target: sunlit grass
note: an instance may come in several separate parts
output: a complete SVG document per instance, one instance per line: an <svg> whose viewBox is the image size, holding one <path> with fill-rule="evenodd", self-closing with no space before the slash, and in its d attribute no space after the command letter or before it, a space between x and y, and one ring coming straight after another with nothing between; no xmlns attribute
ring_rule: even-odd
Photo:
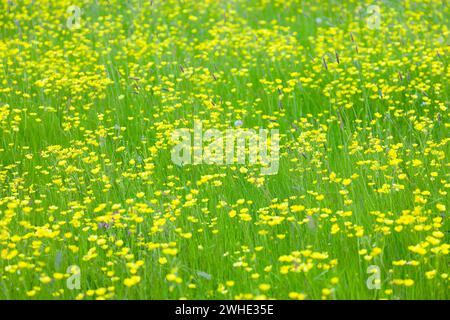
<svg viewBox="0 0 450 320"><path fill-rule="evenodd" d="M0 299L449 299L449 111L449 7L445 1L424 0L418 1L247 1L5 1L0 1ZM204 127L225 131L239 121L245 129L279 129L281 135L279 169L276 175L261 175L260 164L176 166L171 159L171 133L178 128L193 128L195 120L202 120ZM80 28L73 28L71 4L81 8ZM78 266L80 288L70 287L77 279L68 266ZM380 9L379 21L373 14L366 9L375 3Z"/></svg>

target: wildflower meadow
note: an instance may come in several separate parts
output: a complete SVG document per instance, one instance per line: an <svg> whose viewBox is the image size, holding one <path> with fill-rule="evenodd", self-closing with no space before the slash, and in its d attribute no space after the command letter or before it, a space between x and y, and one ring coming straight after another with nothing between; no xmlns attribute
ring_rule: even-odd
<svg viewBox="0 0 450 320"><path fill-rule="evenodd" d="M450 299L449 259L450 167L450 6L447 0L163 0L0 0L0 299L175 299L289 299L298 300L383 299Z"/></svg>

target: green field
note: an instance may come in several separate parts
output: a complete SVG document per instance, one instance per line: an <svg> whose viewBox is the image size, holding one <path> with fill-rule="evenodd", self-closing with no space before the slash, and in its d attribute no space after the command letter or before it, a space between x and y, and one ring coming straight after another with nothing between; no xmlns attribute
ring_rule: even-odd
<svg viewBox="0 0 450 320"><path fill-rule="evenodd" d="M450 7L446 0L362 1L226 0L98 0L94 1L0 0L0 299L450 299L449 257L450 168ZM206 129L280 130L278 172L264 176L261 162L177 165L172 161L173 132L184 127L192 131L197 120Z"/></svg>

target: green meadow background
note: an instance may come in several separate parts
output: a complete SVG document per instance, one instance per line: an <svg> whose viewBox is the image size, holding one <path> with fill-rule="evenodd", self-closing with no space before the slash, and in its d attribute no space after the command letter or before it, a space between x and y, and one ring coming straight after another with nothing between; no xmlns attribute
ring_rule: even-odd
<svg viewBox="0 0 450 320"><path fill-rule="evenodd" d="M224 0L40 1L0 0L0 299L449 299L449 100L450 8L445 0L363 1ZM261 164L176 166L171 160L171 133L178 128L193 128L194 120L202 120L204 129L213 128L225 131L241 121L243 129L278 129L281 135L279 169L276 175L261 175Z"/></svg>

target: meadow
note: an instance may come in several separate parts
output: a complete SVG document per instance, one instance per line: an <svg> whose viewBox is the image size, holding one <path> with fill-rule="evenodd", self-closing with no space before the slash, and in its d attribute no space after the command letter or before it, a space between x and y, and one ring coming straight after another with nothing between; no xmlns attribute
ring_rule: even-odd
<svg viewBox="0 0 450 320"><path fill-rule="evenodd" d="M446 0L322 1L278 0L82 0L0 0L0 299L422 299L449 299L450 121L450 7ZM194 127L194 121L202 121L204 131L210 128L223 132L231 128L279 130L279 165L275 174L262 174L262 163L194 164L178 165L171 160L174 130Z"/></svg>

